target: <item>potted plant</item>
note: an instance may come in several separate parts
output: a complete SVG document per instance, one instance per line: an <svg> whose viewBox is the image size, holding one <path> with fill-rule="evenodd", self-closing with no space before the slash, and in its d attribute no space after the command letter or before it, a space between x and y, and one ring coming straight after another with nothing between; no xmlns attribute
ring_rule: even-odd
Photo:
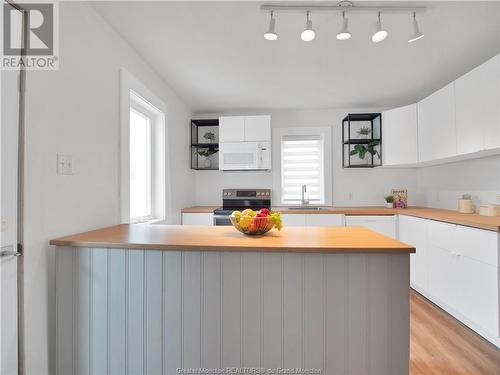
<svg viewBox="0 0 500 375"><path fill-rule="evenodd" d="M391 195L389 195L385 197L384 198L386 202L386 207L389 208L393 208L394 206L394 197Z"/></svg>
<svg viewBox="0 0 500 375"><path fill-rule="evenodd" d="M371 129L368 127L362 127L357 130L357 135L358 133L359 138L369 138L369 137L371 133Z"/></svg>
<svg viewBox="0 0 500 375"><path fill-rule="evenodd" d="M210 156L218 152L218 150L209 148L208 148L198 151L198 155L202 156L204 159L204 168L208 168L207 169L211 168L211 161Z"/></svg>
<svg viewBox="0 0 500 375"><path fill-rule="evenodd" d="M366 155L369 154L373 156L377 155L376 156L380 159L380 155L378 151L375 147L378 146L379 142L377 141L372 141L366 145L360 144L356 144L353 149L354 150L349 151L351 156L358 155L359 159L364 160Z"/></svg>
<svg viewBox="0 0 500 375"><path fill-rule="evenodd" d="M207 139L209 142L207 143L213 143L215 139L215 134L212 132L208 132L203 135L203 138Z"/></svg>

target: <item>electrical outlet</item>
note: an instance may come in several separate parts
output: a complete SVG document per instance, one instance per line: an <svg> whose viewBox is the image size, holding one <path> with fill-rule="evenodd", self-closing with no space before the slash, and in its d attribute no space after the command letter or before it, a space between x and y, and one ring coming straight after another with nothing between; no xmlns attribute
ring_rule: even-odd
<svg viewBox="0 0 500 375"><path fill-rule="evenodd" d="M73 156L69 155L67 155L57 154L57 174L62 175L71 175L74 173L74 169Z"/></svg>
<svg viewBox="0 0 500 375"><path fill-rule="evenodd" d="M354 198L354 193L353 192L349 192L349 199L351 202Z"/></svg>
<svg viewBox="0 0 500 375"><path fill-rule="evenodd" d="M500 193L497 193L497 204L500 204Z"/></svg>

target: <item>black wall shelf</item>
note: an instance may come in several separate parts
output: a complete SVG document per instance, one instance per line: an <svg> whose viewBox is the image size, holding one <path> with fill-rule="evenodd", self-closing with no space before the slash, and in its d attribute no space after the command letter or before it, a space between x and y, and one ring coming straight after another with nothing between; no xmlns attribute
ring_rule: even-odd
<svg viewBox="0 0 500 375"><path fill-rule="evenodd" d="M191 120L191 169L198 170L218 170L219 132L219 119L198 119L196 120Z"/></svg>
<svg viewBox="0 0 500 375"><path fill-rule="evenodd" d="M358 113L356 114L348 114L342 121L342 156L343 168L372 168L382 165L382 118L381 113Z"/></svg>

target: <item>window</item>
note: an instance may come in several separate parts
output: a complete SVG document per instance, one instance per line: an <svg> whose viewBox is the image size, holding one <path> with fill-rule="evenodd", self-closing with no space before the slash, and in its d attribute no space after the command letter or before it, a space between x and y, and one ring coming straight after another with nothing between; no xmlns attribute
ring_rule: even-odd
<svg viewBox="0 0 500 375"><path fill-rule="evenodd" d="M281 137L281 202L284 204L300 204L302 197L302 185L306 186L305 198L312 204L325 204L324 159L324 146L323 137L318 135L286 135Z"/></svg>
<svg viewBox="0 0 500 375"><path fill-rule="evenodd" d="M130 207L130 219L146 219L152 217L151 204L152 191L151 170L151 120L148 116L143 114L131 107L130 112Z"/></svg>
<svg viewBox="0 0 500 375"><path fill-rule="evenodd" d="M125 223L134 223L165 219L167 197L165 180L166 170L165 158L166 154L165 143L166 134L165 121L165 105L129 73L122 68L121 73L121 139L120 143L121 161L121 183L120 188L121 210L121 221Z"/></svg>
<svg viewBox="0 0 500 375"><path fill-rule="evenodd" d="M159 110L133 91L130 91L129 138L129 222L141 222L164 218L163 209L164 181L163 163L164 155L163 139L164 125L164 113Z"/></svg>

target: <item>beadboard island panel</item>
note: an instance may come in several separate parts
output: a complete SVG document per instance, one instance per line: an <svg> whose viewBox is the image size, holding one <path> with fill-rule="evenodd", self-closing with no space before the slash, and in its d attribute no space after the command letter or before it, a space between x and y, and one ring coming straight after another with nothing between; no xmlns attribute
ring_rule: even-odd
<svg viewBox="0 0 500 375"><path fill-rule="evenodd" d="M56 246L57 374L176 374L178 368L218 368L235 367L320 369L323 374L408 374L409 352L409 253L333 253L196 251Z"/></svg>

